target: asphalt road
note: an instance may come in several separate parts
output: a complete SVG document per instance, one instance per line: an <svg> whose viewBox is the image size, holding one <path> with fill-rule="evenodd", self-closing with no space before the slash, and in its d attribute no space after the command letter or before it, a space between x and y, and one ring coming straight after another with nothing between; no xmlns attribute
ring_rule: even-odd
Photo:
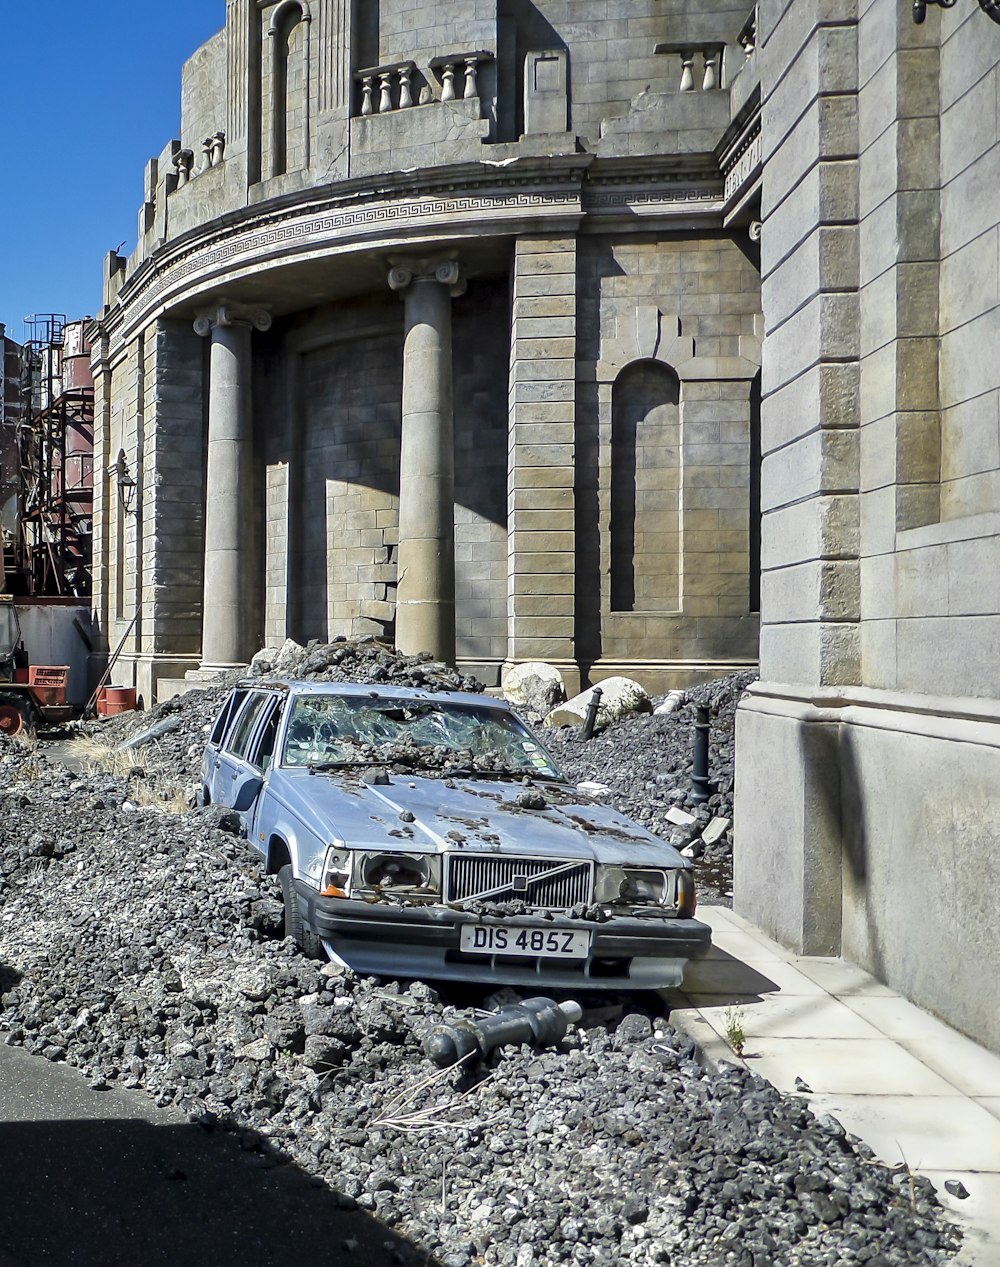
<svg viewBox="0 0 1000 1267"><path fill-rule="evenodd" d="M334 1192L316 1183L285 1158L244 1151L233 1134L192 1125L177 1111L157 1109L145 1095L120 1089L93 1091L79 1072L0 1043L0 1267L229 1267L283 1267L299 1261L313 1267L353 1264L377 1267L400 1263L404 1242L361 1211L343 1211Z"/></svg>

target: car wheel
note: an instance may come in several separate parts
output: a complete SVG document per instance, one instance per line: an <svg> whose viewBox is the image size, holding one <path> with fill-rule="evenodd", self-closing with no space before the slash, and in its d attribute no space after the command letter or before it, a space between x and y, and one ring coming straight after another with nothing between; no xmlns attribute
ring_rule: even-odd
<svg viewBox="0 0 1000 1267"><path fill-rule="evenodd" d="M286 864L278 871L278 877L281 888L284 911L284 936L291 936L302 952L309 958L323 958L324 954L322 943L319 937L306 926L303 920L294 883L292 865Z"/></svg>

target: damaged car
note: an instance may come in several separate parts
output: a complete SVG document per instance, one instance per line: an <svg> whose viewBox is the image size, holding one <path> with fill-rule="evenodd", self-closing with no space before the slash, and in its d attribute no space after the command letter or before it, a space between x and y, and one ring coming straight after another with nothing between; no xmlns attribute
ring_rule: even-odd
<svg viewBox="0 0 1000 1267"><path fill-rule="evenodd" d="M281 887L286 931L309 956L328 956L361 974L569 988L657 988L680 985L686 961L707 952L711 930L695 918L696 898L691 863L668 843L566 781L543 744L503 702L483 695L312 681L253 681L235 687L212 727L202 764L201 802L233 809Z"/></svg>

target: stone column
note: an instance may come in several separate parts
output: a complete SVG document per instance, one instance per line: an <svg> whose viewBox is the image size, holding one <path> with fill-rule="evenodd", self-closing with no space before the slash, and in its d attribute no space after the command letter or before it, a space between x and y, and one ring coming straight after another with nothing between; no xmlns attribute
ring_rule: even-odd
<svg viewBox="0 0 1000 1267"><path fill-rule="evenodd" d="M206 486L202 671L220 671L246 664L252 654L251 603L256 577L253 555L251 491L252 485L251 329L267 330L272 322L268 313L224 303L195 319L195 332L211 338L208 448Z"/></svg>
<svg viewBox="0 0 1000 1267"><path fill-rule="evenodd" d="M396 646L404 654L430 653L438 660L455 663L454 464L452 377L451 298L463 292L457 260L439 258L394 261L388 280L391 288L402 293L405 301L396 619Z"/></svg>

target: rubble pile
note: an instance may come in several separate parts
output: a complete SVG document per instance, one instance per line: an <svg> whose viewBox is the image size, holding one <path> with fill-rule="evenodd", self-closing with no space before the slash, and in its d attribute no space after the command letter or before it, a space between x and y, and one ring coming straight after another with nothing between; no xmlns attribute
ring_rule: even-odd
<svg viewBox="0 0 1000 1267"><path fill-rule="evenodd" d="M540 734L566 775L575 782L596 781L608 789L601 798L695 858L700 900L727 902L731 899L733 795L735 772L735 710L742 694L757 675L741 672L686 691L681 702L670 713L644 712L620 718L585 741L579 728L547 728ZM709 706L711 721L709 771L715 789L706 805L694 805L691 780L694 725L698 705Z"/></svg>
<svg viewBox="0 0 1000 1267"><path fill-rule="evenodd" d="M203 812L169 814L135 804L131 782L108 774L73 774L23 745L0 739L0 1033L5 1041L82 1069L96 1093L113 1082L146 1091L159 1105L176 1104L207 1129L236 1131L244 1149L289 1157L336 1192L343 1207L369 1210L409 1243L400 1261L528 1267L555 1263L670 1264L680 1267L848 1264L925 1267L949 1261L958 1240L925 1179L881 1166L832 1119L816 1120L800 1097L785 1097L742 1068L711 1075L694 1063L692 1045L628 998L620 1022L580 1022L552 1049L504 1048L479 1066L436 1069L420 1047L430 1028L457 1015L430 986L367 980L303 958L281 934L277 890L243 840L213 824L226 817Z"/></svg>

